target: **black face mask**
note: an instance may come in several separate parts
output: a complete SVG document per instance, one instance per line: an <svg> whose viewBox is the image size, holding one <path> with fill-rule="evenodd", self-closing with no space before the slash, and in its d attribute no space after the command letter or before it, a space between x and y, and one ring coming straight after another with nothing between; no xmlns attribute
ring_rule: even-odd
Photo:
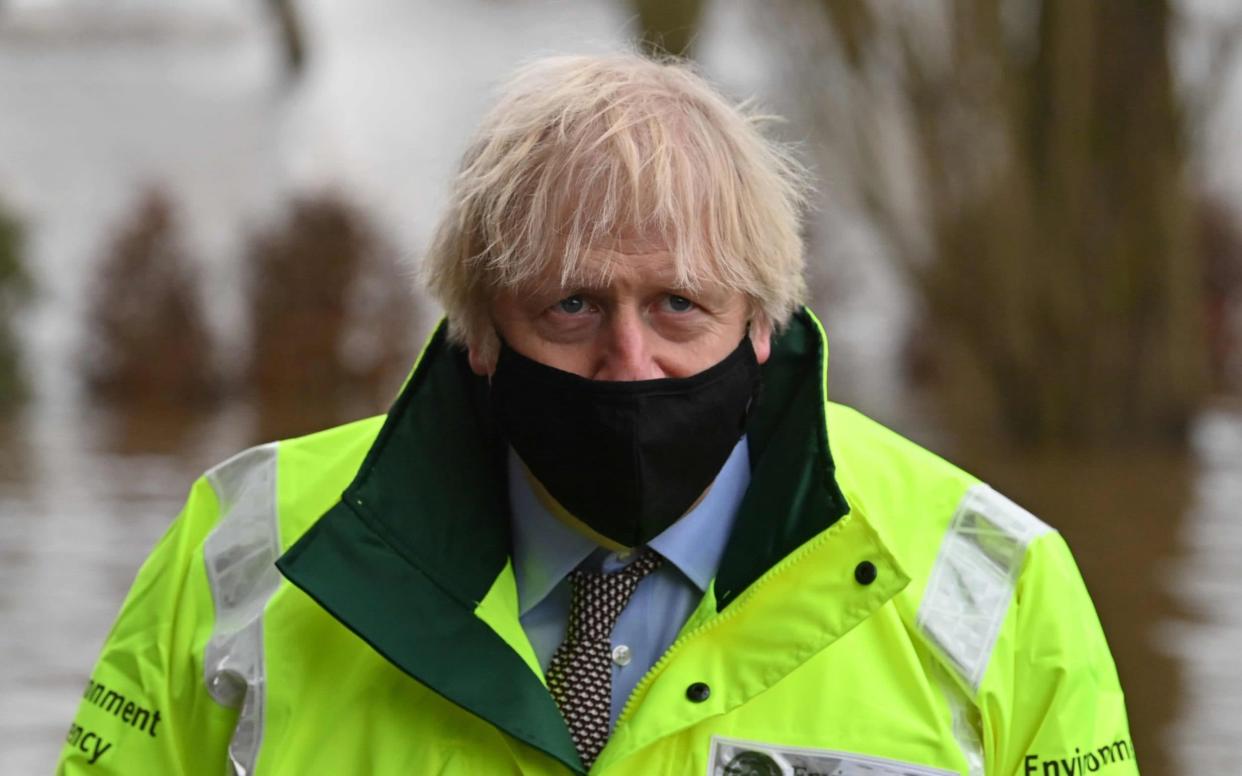
<svg viewBox="0 0 1242 776"><path fill-rule="evenodd" d="M650 541L685 513L712 482L744 432L748 411L759 390L759 368L749 335L744 337L736 350L719 363L691 377L631 381L594 381L535 362L503 344L491 385L492 405L503 433L532 474L566 510L596 532L621 545L632 548Z"/></svg>

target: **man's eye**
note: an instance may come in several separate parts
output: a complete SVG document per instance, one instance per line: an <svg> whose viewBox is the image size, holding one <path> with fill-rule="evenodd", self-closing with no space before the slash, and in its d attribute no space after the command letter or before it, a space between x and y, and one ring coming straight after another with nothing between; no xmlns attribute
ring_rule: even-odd
<svg viewBox="0 0 1242 776"><path fill-rule="evenodd" d="M556 304L560 311L569 314L576 314L585 309L585 304L583 300L580 296L571 296L560 301Z"/></svg>
<svg viewBox="0 0 1242 776"><path fill-rule="evenodd" d="M670 295L667 300L668 308L675 312L685 312L690 310L695 305L690 300L684 297L676 295Z"/></svg>

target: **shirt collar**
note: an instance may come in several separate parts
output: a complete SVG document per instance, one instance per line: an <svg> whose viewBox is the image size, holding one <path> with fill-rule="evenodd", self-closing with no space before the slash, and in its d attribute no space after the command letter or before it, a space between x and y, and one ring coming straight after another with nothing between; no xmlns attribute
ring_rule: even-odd
<svg viewBox="0 0 1242 776"><path fill-rule="evenodd" d="M543 505L530 486L525 469L515 452L509 450L509 496L513 527L513 559L519 602L519 614L524 615L536 606L572 571L599 547L591 539L560 521ZM744 436L735 447L705 495L693 509L652 540L648 546L657 551L703 592L717 572L737 511L750 482L750 465L747 441Z"/></svg>

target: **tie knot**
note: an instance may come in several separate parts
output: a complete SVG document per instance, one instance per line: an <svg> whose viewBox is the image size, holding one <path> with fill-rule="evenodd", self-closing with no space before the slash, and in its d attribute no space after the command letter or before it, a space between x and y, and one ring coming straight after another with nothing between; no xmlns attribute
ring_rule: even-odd
<svg viewBox="0 0 1242 776"><path fill-rule="evenodd" d="M642 548L636 558L623 568L613 573L603 573L595 571L576 570L569 575L573 591L573 596L567 640L605 640L609 638L619 616L642 579L661 565L663 557L648 548Z"/></svg>

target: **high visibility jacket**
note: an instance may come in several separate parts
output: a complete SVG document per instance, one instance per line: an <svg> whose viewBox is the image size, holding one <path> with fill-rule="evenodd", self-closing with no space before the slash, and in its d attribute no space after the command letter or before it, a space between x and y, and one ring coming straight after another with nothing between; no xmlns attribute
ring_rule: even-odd
<svg viewBox="0 0 1242 776"><path fill-rule="evenodd" d="M60 772L78 774L566 774L584 771L520 623L509 545L503 454L486 411L486 382L472 374L461 351L447 344L443 326L432 339L388 415L245 451L197 481L184 510L142 567L87 685L60 762ZM1128 776L1138 772L1116 671L1094 610L1068 549L1056 531L981 482L857 413L826 401L827 344L817 320L804 311L775 342L748 431L753 475L716 577L672 646L637 685L591 774L945 774L1043 776Z"/></svg>

